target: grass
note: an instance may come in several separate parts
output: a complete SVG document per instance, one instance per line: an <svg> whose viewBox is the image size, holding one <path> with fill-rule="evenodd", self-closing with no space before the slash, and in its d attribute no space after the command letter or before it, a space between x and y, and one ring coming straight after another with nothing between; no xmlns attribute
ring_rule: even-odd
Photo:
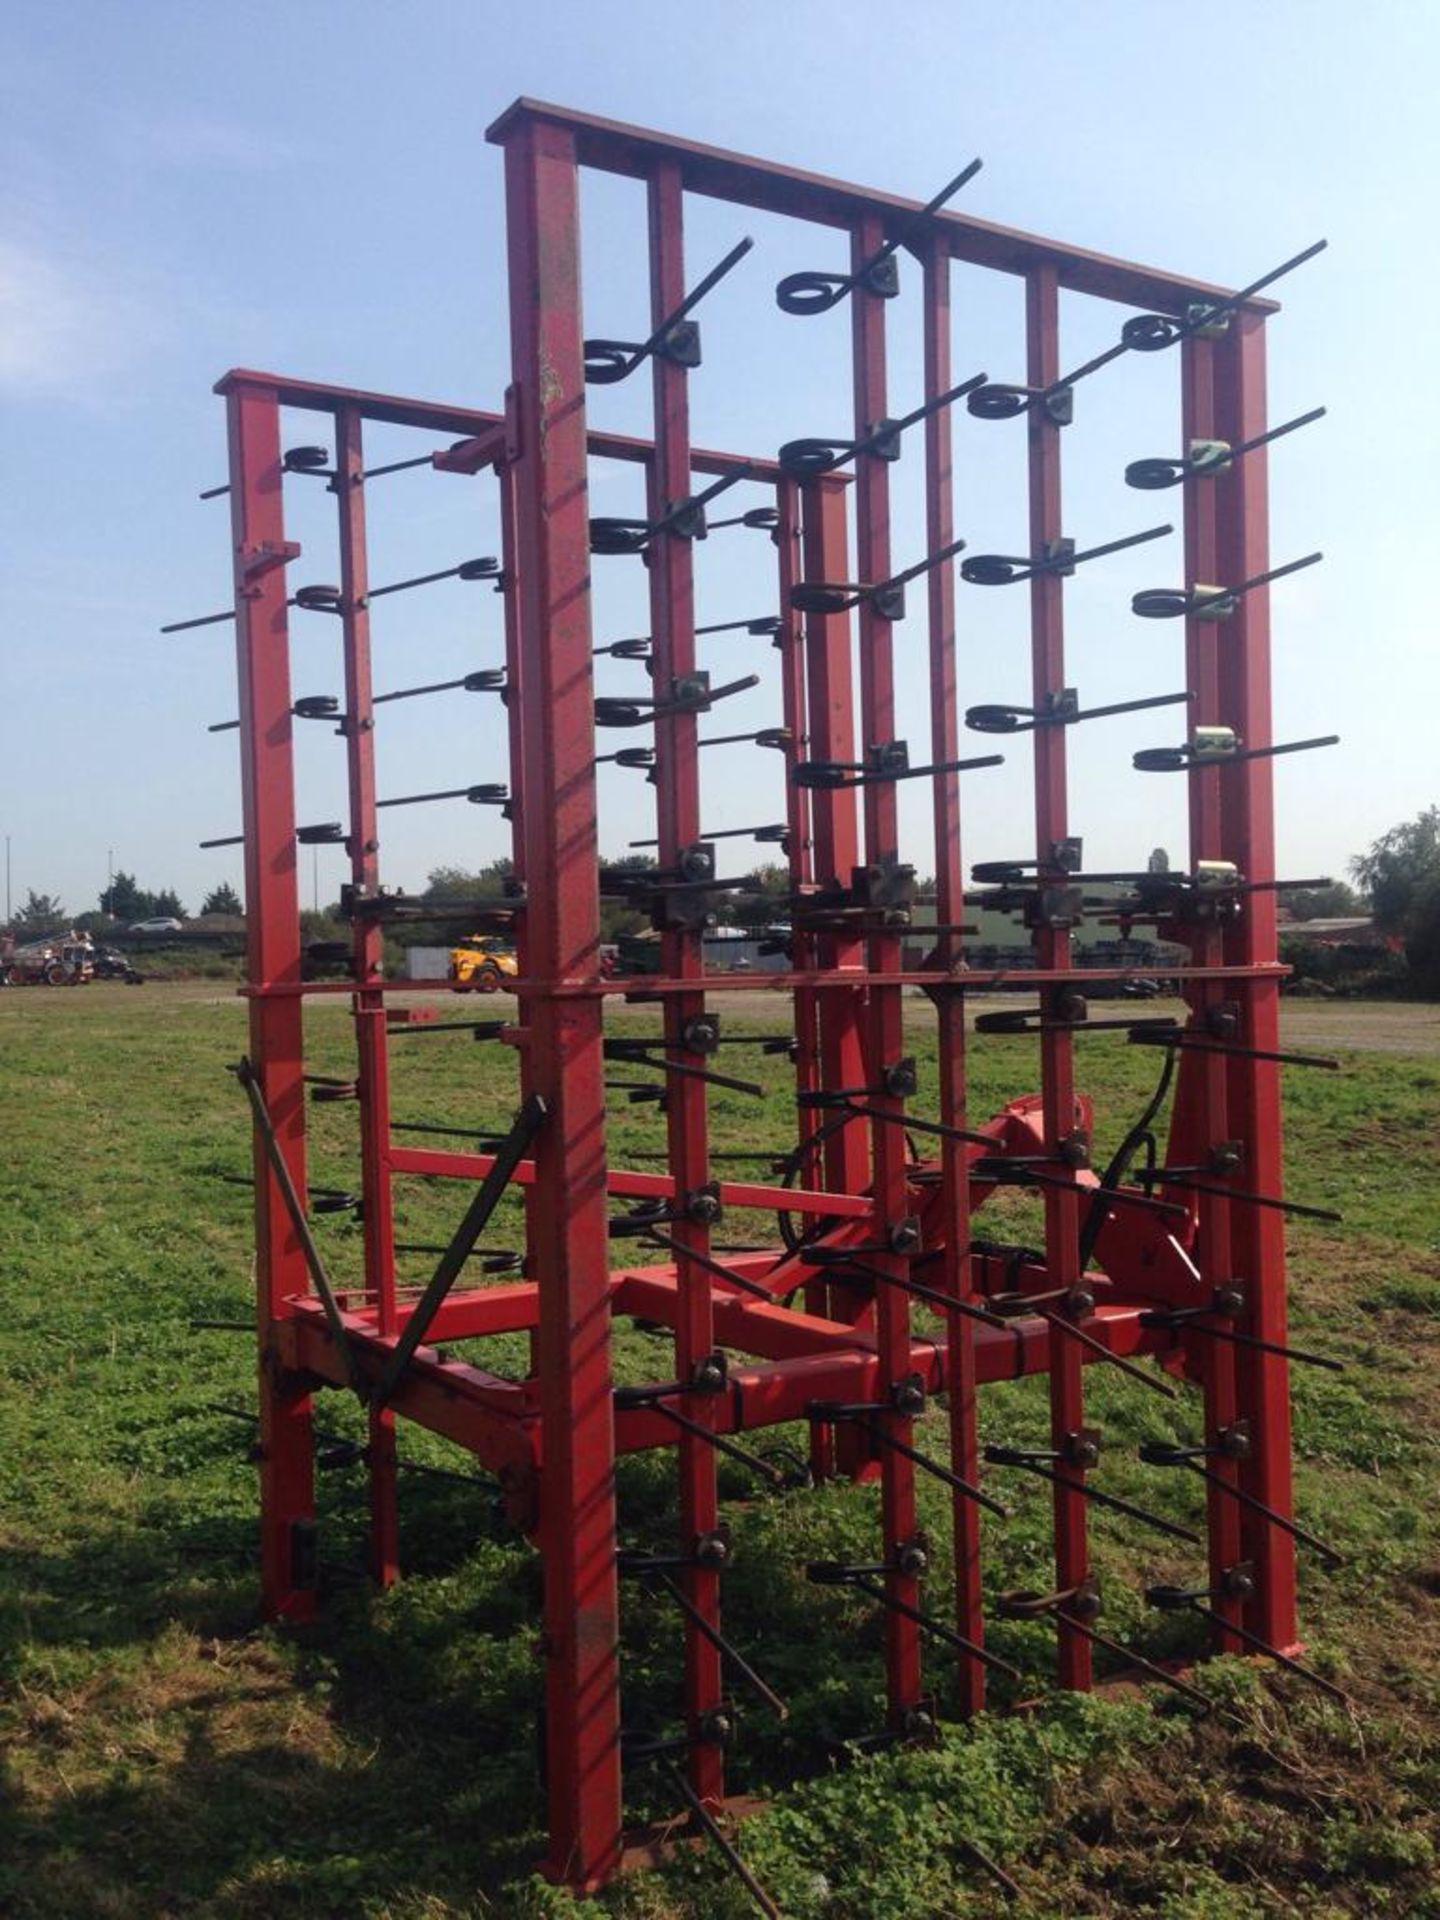
<svg viewBox="0 0 1440 1920"><path fill-rule="evenodd" d="M0 1739L4 1746L0 1910L19 1919L366 1915L408 1920L580 1913L531 1872L543 1844L535 1762L537 1561L500 1522L489 1487L407 1475L401 1538L409 1579L379 1596L359 1577L365 1514L359 1470L321 1475L326 1614L304 1635L270 1631L255 1620L255 1488L243 1411L253 1402L253 1348L243 1334L188 1331L193 1318L245 1318L250 1300L248 1194L245 1104L223 1065L244 1047L244 1015L228 997L156 987L0 999L0 1279L6 1304L0 1398ZM960 1915L1440 1915L1440 1531L1436 1519L1440 1338L1440 1224L1435 1203L1440 1067L1431 1059L1353 1054L1343 1076L1286 1071L1287 1155L1296 1197L1344 1208L1344 1228L1299 1225L1291 1234L1295 1340L1346 1360L1345 1375L1294 1369L1298 1503L1305 1523L1348 1555L1329 1577L1302 1554L1305 1657L1351 1693L1353 1712L1255 1662L1223 1660L1196 1670L1212 1713L1151 1690L1075 1698L1046 1690L1052 1635L1042 1626L996 1624L993 1644L1024 1667L1037 1707L947 1728L935 1747L846 1756L845 1743L877 1725L882 1651L873 1611L855 1595L808 1586L806 1557L869 1556L878 1537L875 1491L847 1484L761 1497L741 1467L721 1471L738 1553L725 1592L728 1628L794 1710L783 1727L745 1704L731 1784L771 1802L743 1828L743 1850L791 1920L921 1920ZM1199 1483L1138 1464L1141 1438L1196 1435L1195 1405L1170 1406L1105 1367L1087 1373L1087 1402L1106 1434L1105 1487L1178 1518L1199 1515ZM514 1105L509 1054L439 1035L395 1042L396 1114L490 1126ZM1198 1649L1192 1621L1145 1612L1143 1582L1196 1575L1192 1551L1096 1510L1092 1528L1109 1632L1156 1655ZM750 1907L709 1849L680 1849L664 1868L617 1884L600 1905L632 1920L738 1920ZM626 1718L662 1726L673 1716L680 1633L665 1601L625 1590ZM988 1583L1045 1585L1050 1528L1044 1489L996 1470L1015 1516L986 1530ZM1156 1060L1100 1035L1082 1042L1082 1084L1096 1096L1102 1153L1142 1103ZM763 1105L717 1090L711 1102L715 1145L734 1150L789 1143L780 1062L727 1049L772 1088ZM619 1497L627 1542L668 1539L674 1470L657 1455L622 1462ZM974 1112L1030 1089L1034 1043L994 1038L974 1049ZM313 1107L314 1181L353 1184L354 1108ZM985 1435L1012 1439L1045 1431L1043 1387L1021 1382L985 1390ZM458 1212L455 1189L413 1180L401 1196L405 1238L442 1239ZM350 1057L346 1016L329 1005L307 1016L315 1070L344 1071ZM616 1343L623 1378L664 1374L668 1344L627 1327ZM654 1148L653 1108L617 1106L615 1158ZM404 1429L405 1459L466 1474L465 1459L435 1437ZM332 1216L318 1226L341 1274L358 1274L359 1229ZM635 1772L628 1802L636 1819L674 1812L662 1780ZM968 1841L1002 1861L1023 1892L1010 1903L975 1864ZM945 1497L921 1487L945 1591ZM327 1429L358 1432L355 1404L334 1394L319 1409ZM920 1007L914 1030L925 1112L934 1039ZM524 1341L477 1345L498 1371L525 1367ZM773 1220L730 1215L726 1236L773 1235ZM649 1015L623 1013L617 1031L649 1031ZM514 1241L513 1212L486 1239Z"/></svg>

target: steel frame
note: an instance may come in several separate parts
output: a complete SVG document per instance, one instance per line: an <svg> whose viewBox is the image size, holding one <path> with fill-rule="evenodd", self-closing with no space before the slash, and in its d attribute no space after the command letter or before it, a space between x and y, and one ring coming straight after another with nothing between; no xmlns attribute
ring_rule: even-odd
<svg viewBox="0 0 1440 1920"><path fill-rule="evenodd" d="M505 151L513 382L502 413L449 407L236 370L218 384L228 407L248 927L249 1060L291 1183L306 1195L304 998L345 992L355 1013L364 1272L327 1312L259 1130L255 1150L263 1593L271 1617L306 1622L316 1611L311 1407L317 1388L357 1386L368 1400L372 1570L382 1584L398 1577L395 1422L407 1418L457 1441L496 1472L543 1559L550 1874L584 1890L603 1885L623 1856L615 1456L674 1447L685 1600L685 1748L692 1791L709 1807L724 1800L721 1568L690 1551L719 1525L715 1449L708 1438L805 1418L813 1401L885 1401L907 1377L949 1397L949 1470L971 1486L982 1478L975 1397L986 1381L1037 1373L1049 1379L1052 1447L1070 1462L1054 1484L1055 1584L1063 1594L1088 1582L1084 1370L1101 1347L1199 1381L1207 1437L1245 1417L1254 1440L1249 1459L1218 1461L1207 1513L1211 1584L1248 1562L1253 1587L1218 1598L1217 1646L1236 1648L1233 1622L1280 1651L1296 1642L1293 1538L1226 1488L1291 1514L1288 1370L1284 1356L1144 1320L1154 1306L1194 1307L1243 1275L1242 1332L1285 1347L1284 1245L1279 1211L1220 1193L1124 1187L1100 1230L1094 1258L1113 1283L1077 1340L1054 1314L986 1325L970 1216L997 1188L979 1159L1048 1155L1043 1267L1024 1269L1022 1286L1043 1293L1082 1281L1081 1228L1098 1177L1065 1153L1090 1116L1076 1089L1071 1029L1048 1022L1038 1037L1041 1092L974 1126L966 1104L966 996L1007 981L1044 991L1076 977L1067 925L1037 925L1034 971L967 970L959 941L965 901L960 776L931 775L937 856L935 949L922 968L902 965L899 927L873 909L807 926L804 901L900 863L894 781L825 790L787 780L794 969L784 977L705 973L699 929L665 913L660 976L647 980L673 1058L714 990L785 992L794 1010L796 1093L865 1086L867 1113L825 1140L796 1187L714 1176L703 1078L667 1075L665 1171L616 1168L607 1157L603 1049L606 998L635 987L601 974L587 470L596 457L642 463L652 520L691 494L693 474L751 473L774 492L784 761L845 761L896 734L893 624L867 596L856 612L790 612L797 583L849 579L849 525L862 582L892 574L887 462L861 454L851 483L691 446L685 366L653 355L653 441L587 428L580 292L579 169L592 167L645 182L655 323L684 295L684 196L700 193L848 232L857 268L915 209L890 197L524 100L489 131ZM455 436L438 471L494 475L503 526L508 732L522 1010L512 1030L521 1098L543 1101L545 1119L515 1174L527 1197L526 1280L452 1290L392 1391L376 1393L418 1304L396 1289L392 1181L415 1174L481 1181L497 1155L401 1144L390 1131L387 1022L409 983L383 979L375 784L363 436L373 421ZM351 979L305 979L298 919L287 567L280 409L333 419L354 943ZM1282 1195L1277 1065L1279 968L1273 892L1236 894L1231 912L1172 924L1189 960L1167 970L1201 1029L1223 1002L1234 1052L1182 1054L1169 1159L1178 1164L1242 1140L1247 1191ZM1061 288L1173 315L1226 291L943 213L908 242L921 263L926 398L951 387L951 261L1017 274L1024 282L1029 385L1058 379ZM903 1550L917 1536L912 1419L900 1406L876 1414L874 1445L835 1420L810 1420L812 1469L879 1476L889 1725L899 1736L930 1724L917 1579ZM1195 723L1230 725L1250 747L1270 743L1267 593L1243 596L1226 626L1187 618L1185 660ZM1250 300L1215 337L1191 336L1180 353L1186 442L1263 432L1265 300ZM1247 580L1267 567L1264 450L1184 490L1186 580ZM1249 758L1189 771L1191 861L1231 860L1249 883L1274 878L1270 761ZM867 1248L858 1271L821 1269L785 1252L716 1258L705 1191L723 1207L769 1207L821 1222L829 1246ZM676 1381L689 1383L719 1349L733 1356L721 1391L614 1399L609 1324L619 1312L673 1327ZM980 1507L957 1489L950 1701L966 1715L985 1703ZM702 835L696 710L655 719L657 855L663 873ZM691 542L655 540L648 575L656 692L693 673L697 659ZM940 1143L923 1167L907 1154L901 1081L904 990L920 986L938 1009ZM954 568L944 563L925 580L932 761L962 757ZM1035 852L1039 879L1064 883L1058 848L1070 832L1064 726L1035 732ZM851 299L856 438L886 416L886 300L860 286ZM1061 537L1061 425L1039 406L1028 411L1031 552ZM1065 687L1063 579L1051 570L1030 583L1035 708ZM669 1203L673 1258L612 1270L607 1225L613 1200ZM954 539L952 413L941 406L924 425L928 549ZM441 1342L523 1330L533 1335L534 1375L519 1384L437 1351ZM915 1329L907 1220L934 1256L924 1284L948 1303L939 1332ZM1091 1685L1091 1643L1062 1605L1055 1614L1061 1684Z"/></svg>

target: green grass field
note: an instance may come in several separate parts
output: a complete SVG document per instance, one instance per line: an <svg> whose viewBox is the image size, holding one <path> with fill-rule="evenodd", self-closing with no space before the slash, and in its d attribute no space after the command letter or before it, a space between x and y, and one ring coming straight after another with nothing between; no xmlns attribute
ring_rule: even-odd
<svg viewBox="0 0 1440 1920"><path fill-rule="evenodd" d="M222 991L159 987L0 995L0 1341L1 1913L23 1919L365 1915L417 1920L580 1913L532 1875L542 1845L535 1759L537 1562L461 1454L425 1433L402 1429L402 1456L462 1479L406 1474L401 1538L409 1578L381 1597L362 1580L363 1469L320 1476L326 1612L314 1631L278 1634L256 1620L252 1340L189 1322L246 1317L250 1303L249 1193L247 1109L224 1065L244 1047L244 1014ZM1348 1556L1329 1576L1301 1552L1305 1656L1352 1695L1352 1711L1264 1665L1227 1659L1197 1670L1209 1714L1160 1689L1071 1698L1048 1690L1053 1635L1043 1626L996 1625L992 1643L1024 1668L1033 1708L950 1727L936 1746L858 1756L843 1744L878 1725L881 1637L864 1600L807 1584L804 1560L874 1552L877 1497L865 1486L768 1494L738 1465L722 1469L738 1554L726 1587L726 1626L793 1709L782 1727L745 1699L730 1784L770 1801L742 1830L743 1850L790 1920L1151 1914L1181 1920L1268 1914L1440 1916L1440 1064L1429 1041L1406 1051L1346 1051L1344 1076L1286 1071L1288 1158L1295 1197L1342 1207L1345 1226L1291 1231L1295 1340L1345 1360L1346 1374L1294 1371L1300 1517ZM1137 1463L1142 1438L1198 1435L1194 1396L1173 1407L1105 1367L1088 1371L1089 1406L1107 1434L1102 1484L1177 1519L1200 1514L1200 1483ZM395 1041L396 1115L489 1127L513 1107L512 1059L461 1034ZM1200 1575L1194 1552L1096 1509L1092 1526L1110 1633L1156 1655L1198 1648L1199 1622L1145 1612L1143 1582ZM738 1920L753 1909L710 1849L680 1848L665 1867L612 1888L600 1910L652 1920ZM659 1727L674 1713L680 1634L666 1601L626 1589L626 1718ZM986 1528L991 1585L1049 1584L1046 1489L995 1469L1014 1518ZM1081 1043L1081 1083L1097 1097L1102 1152L1142 1104L1158 1062L1099 1034ZM793 1144L781 1062L764 1060L767 1101L713 1094L714 1144L736 1151ZM627 1543L667 1540L672 1464L643 1456L622 1462L619 1497ZM991 1039L974 1049L974 1113L1032 1087L1034 1043ZM316 1182L354 1183L354 1107L312 1108ZM984 1394L985 1437L1016 1439L1044 1432L1043 1386L1022 1382ZM401 1198L405 1238L445 1238L462 1203L453 1186L414 1181ZM316 1069L349 1066L348 1020L333 1004L308 1016ZM628 1327L617 1342L622 1377L666 1374L669 1344ZM653 1108L618 1107L616 1160L655 1148ZM341 1275L358 1273L358 1228L326 1218L316 1228ZM637 1771L629 1786L636 1820L674 1814L663 1780ZM969 1838L1002 1862L1023 1893L1009 1901L965 1851ZM327 1432L358 1433L355 1401L331 1394L318 1409ZM921 1003L914 1024L925 1113L934 1041ZM500 1372L524 1367L523 1341L477 1346ZM940 1544L948 1495L925 1484L926 1519ZM729 1216L727 1237L773 1236L773 1220ZM1343 1008L1304 1011L1345 1045ZM616 1030L650 1030L635 1011Z"/></svg>

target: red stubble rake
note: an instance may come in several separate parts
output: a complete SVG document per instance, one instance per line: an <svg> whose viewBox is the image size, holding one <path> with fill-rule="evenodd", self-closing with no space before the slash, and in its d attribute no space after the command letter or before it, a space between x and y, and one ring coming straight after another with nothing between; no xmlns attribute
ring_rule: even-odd
<svg viewBox="0 0 1440 1920"><path fill-rule="evenodd" d="M986 1702L983 1533L1003 1491L988 1461L1039 1473L1053 1491L1054 1592L1000 1596L1000 1614L1054 1619L1061 1684L1090 1687L1099 1595L1088 1544L1089 1505L1107 1502L1084 1374L1112 1355L1155 1383L1195 1381L1201 1454L1152 1464L1199 1467L1207 1484L1208 1567L1194 1589L1154 1588L1156 1606L1203 1611L1218 1649L1293 1651L1297 1642L1280 1138L1273 818L1266 589L1185 618L1186 726L1231 729L1245 752L1170 756L1189 783L1190 868L1108 906L1187 949L1184 964L1144 968L1185 996L1189 1026L1144 1035L1174 1066L1174 1115L1159 1177L1091 1170L1089 1105L1077 1094L1073 1036L1086 1022L1071 932L1087 909L1069 814L1065 688L1062 448L1074 396L1061 377L1060 290L1147 310L1142 342L1177 346L1186 446L1264 436L1264 301L1218 290L789 170L522 101L490 131L505 158L513 385L498 415L236 371L227 376L249 943L247 1087L255 1110L263 1591L271 1617L305 1622L316 1610L312 1395L353 1386L368 1404L372 1574L398 1577L396 1423L412 1419L466 1448L495 1473L543 1561L549 1874L596 1889L623 1861L622 1762L658 1767L717 1841L734 1690L769 1694L760 1673L728 1658L722 1597L729 1553L716 1466L756 1429L808 1420L810 1472L879 1479L882 1534L866 1564L816 1563L811 1577L873 1595L882 1613L888 1737L924 1736L940 1707L969 1716ZM487 1114L481 1148L398 1140L387 1088L389 1049L453 1021L399 1027L411 984L381 977L383 930L406 906L382 887L369 624L364 430L376 421L450 437L434 468L498 488L504 571L467 562L468 593L503 587L508 793L516 883L463 928L513 929L520 962L520 1015L475 1037L515 1049L519 1119ZM974 394L966 458L1002 431L1028 434L1030 666L1035 850L1007 891L1024 908L1035 965L1010 973L966 967L959 684L954 520L951 260L1024 278L1027 384ZM852 274L831 279L852 327L854 440L845 474L691 447L688 402L699 339L662 323L687 301L683 222L688 191L848 233ZM705 919L737 886L703 828L701 747L727 689L701 675L695 629L732 616L695 603L694 475L771 488L776 567L778 688L763 766L784 769L791 969L785 976L706 972ZM617 881L599 860L595 769L614 741L597 734L586 473L597 458L645 467L651 708L599 711L652 751L657 870ZM338 615L349 804L348 979L308 979L299 929L288 623L292 607ZM653 335L609 359L653 386L652 440L589 430L578 270L582 166L646 183ZM924 447L926 558L909 581L907 644L926 632L931 740L908 761L894 752L898 601L885 587L913 556L891 553L886 367L889 264L873 259L898 234L921 271L926 406L904 425ZM316 1098L356 1098L364 1281L337 1289L295 1209L306 1201L304 996L340 992L354 1010L356 1082L317 1084ZM707 1138L712 1077L746 1075L721 1049L710 994L765 990L767 1014L790 1008L799 1144L789 1180L730 1178ZM648 906L659 933L659 972L639 983L664 1019L647 1061L664 1093L664 1168L613 1165L606 1144L607 1000L637 987L601 973L599 898L617 884ZM1181 491L1186 586L1250 582L1267 571L1265 451L1193 463ZM621 1571L671 1595L684 1645L684 1726L624 1731L619 1653ZM1004 984L1038 994L1039 1091L993 1116L967 1114L965 996ZM397 1288L392 1184L416 1174L459 1181L467 1212L422 1298ZM678 1476L674 1555L619 1554L616 1455L671 1448ZM286 476L336 495L339 589L301 596L282 510ZM936 930L918 964L906 938L914 886L898 845L898 779L914 775L933 789ZM981 1454L975 1402L986 1382L1031 1374L1049 1380L1050 1428ZM456 1283L505 1186L526 1196L525 1278ZM955 1588L947 1606L927 1598L915 1476L929 1471L953 1492ZM673 1378L616 1392L610 1362L616 1314L673 1328ZM917 986L934 1000L939 1034L937 1116L915 1113L902 1003ZM971 1212L1010 1183L1037 1190L1044 1246L1026 1251L976 1235ZM446 1341L529 1331L534 1372L517 1383L440 1352ZM330 416L334 466L281 456L281 408ZM727 1209L785 1215L786 1241L763 1253L724 1252ZM948 1451L923 1450L915 1417L944 1392ZM850 606L816 589L853 581Z"/></svg>

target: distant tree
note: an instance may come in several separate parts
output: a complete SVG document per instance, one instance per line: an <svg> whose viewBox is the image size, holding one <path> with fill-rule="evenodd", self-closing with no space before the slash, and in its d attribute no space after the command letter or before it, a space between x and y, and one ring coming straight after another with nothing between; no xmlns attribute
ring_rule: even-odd
<svg viewBox="0 0 1440 1920"><path fill-rule="evenodd" d="M48 894L38 894L30 888L25 903L15 912L14 923L17 933L29 938L38 939L69 928L69 921L62 903L55 897Z"/></svg>
<svg viewBox="0 0 1440 1920"><path fill-rule="evenodd" d="M1428 997L1440 997L1440 806L1431 806L1412 820L1395 826L1351 862L1351 870L1368 896L1377 928L1400 937L1414 984Z"/></svg>
<svg viewBox="0 0 1440 1920"><path fill-rule="evenodd" d="M242 916L244 911L241 899L232 887L227 883L222 883L205 896L200 909L201 915L218 914Z"/></svg>
<svg viewBox="0 0 1440 1920"><path fill-rule="evenodd" d="M511 858L503 856L476 870L446 866L432 870L428 875L423 897L433 900L459 900L488 897L502 893L506 882L514 876L514 863Z"/></svg>
<svg viewBox="0 0 1440 1920"><path fill-rule="evenodd" d="M1364 904L1357 892L1345 882L1337 881L1321 887L1288 891L1281 898L1294 921L1300 922L1316 919L1353 917L1363 914Z"/></svg>
<svg viewBox="0 0 1440 1920"><path fill-rule="evenodd" d="M1167 874L1170 870L1170 858L1167 850L1163 847L1156 847L1149 855L1147 863L1147 872L1154 874Z"/></svg>
<svg viewBox="0 0 1440 1920"><path fill-rule="evenodd" d="M182 919L187 917L186 910L177 893L172 889L163 889L149 897L152 903L147 917L172 917Z"/></svg>
<svg viewBox="0 0 1440 1920"><path fill-rule="evenodd" d="M116 872L110 884L98 897L101 911L117 919L130 921L150 916L153 910L152 896L140 890L134 875L122 871Z"/></svg>

